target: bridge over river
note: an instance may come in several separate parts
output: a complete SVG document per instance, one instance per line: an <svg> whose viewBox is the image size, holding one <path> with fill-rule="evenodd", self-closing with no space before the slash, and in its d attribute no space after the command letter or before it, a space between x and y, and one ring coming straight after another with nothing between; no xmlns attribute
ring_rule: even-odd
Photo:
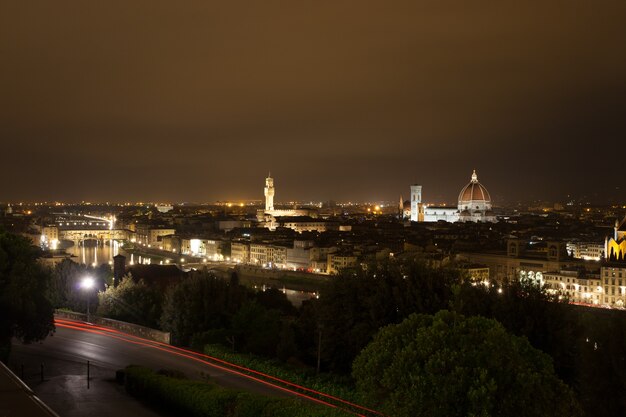
<svg viewBox="0 0 626 417"><path fill-rule="evenodd" d="M131 233L129 230L123 229L101 229L91 228L69 229L59 228L58 233L58 240L63 240L72 241L76 246L87 240L95 240L101 243L113 240L128 240Z"/></svg>

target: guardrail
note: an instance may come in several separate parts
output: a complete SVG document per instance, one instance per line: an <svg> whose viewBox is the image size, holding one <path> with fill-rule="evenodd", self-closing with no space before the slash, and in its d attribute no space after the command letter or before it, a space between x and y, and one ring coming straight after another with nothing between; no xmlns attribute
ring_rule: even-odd
<svg viewBox="0 0 626 417"><path fill-rule="evenodd" d="M169 332L165 332L143 326L101 317L90 315L90 321L91 323L111 328L125 332L129 334L162 343L171 344L171 335ZM63 318L82 321L87 321L87 314L63 310L55 310L55 317Z"/></svg>
<svg viewBox="0 0 626 417"><path fill-rule="evenodd" d="M7 367L0 361L0 416L21 416L44 417L60 417L55 412L38 398L32 390Z"/></svg>

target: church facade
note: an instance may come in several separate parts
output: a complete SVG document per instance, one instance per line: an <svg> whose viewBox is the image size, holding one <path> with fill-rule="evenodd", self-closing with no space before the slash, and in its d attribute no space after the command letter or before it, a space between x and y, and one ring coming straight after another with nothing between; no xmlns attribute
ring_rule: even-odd
<svg viewBox="0 0 626 417"><path fill-rule="evenodd" d="M418 222L435 222L439 221L454 222L496 222L496 218L492 211L492 203L490 194L484 186L478 181L478 177L475 170L474 170L469 183L460 190L457 207L443 206L431 206L425 205L422 201L422 185L411 185L411 205L410 220Z"/></svg>
<svg viewBox="0 0 626 417"><path fill-rule="evenodd" d="M604 249L605 259L610 262L622 262L626 263L626 217L620 222L622 223L616 221L614 229L614 234L612 238L607 237L605 240L605 247Z"/></svg>

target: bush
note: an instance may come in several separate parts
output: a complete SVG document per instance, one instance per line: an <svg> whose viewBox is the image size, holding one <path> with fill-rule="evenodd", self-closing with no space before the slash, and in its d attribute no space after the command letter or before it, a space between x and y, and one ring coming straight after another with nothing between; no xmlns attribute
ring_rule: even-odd
<svg viewBox="0 0 626 417"><path fill-rule="evenodd" d="M341 377L334 375L324 373L316 375L314 370L309 368L301 369L291 367L280 361L275 359L268 359L251 354L233 353L226 348L220 345L209 345L204 346L204 353L210 356L229 362L294 383L298 385L339 397L358 404L364 403L363 399L359 395L355 390L351 379L347 377Z"/></svg>
<svg viewBox="0 0 626 417"><path fill-rule="evenodd" d="M147 368L131 365L125 369L125 385L128 392L132 395L151 402L156 401L177 415L186 415L197 417L223 416L228 417L312 417L316 416L325 417L337 417L351 415L340 410L327 408L302 402L296 399L284 399L274 398L222 388L215 384L171 377L157 373Z"/></svg>
<svg viewBox="0 0 626 417"><path fill-rule="evenodd" d="M98 315L116 320L128 322L152 328L159 328L159 319L162 313L163 296L160 290L151 287L145 284L142 280L135 282L130 274L123 278L121 282L117 287L109 286L105 291L98 294L99 305L97 311Z"/></svg>
<svg viewBox="0 0 626 417"><path fill-rule="evenodd" d="M195 350L202 351L205 345L210 344L226 344L233 339L232 331L228 329L213 329L202 332L194 333L190 340L190 347Z"/></svg>

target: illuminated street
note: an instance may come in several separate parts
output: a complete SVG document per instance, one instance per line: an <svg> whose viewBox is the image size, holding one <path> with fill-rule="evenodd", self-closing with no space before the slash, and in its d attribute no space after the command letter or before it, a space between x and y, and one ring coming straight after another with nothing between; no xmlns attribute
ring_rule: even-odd
<svg viewBox="0 0 626 417"><path fill-rule="evenodd" d="M297 396L323 405L325 401L294 391L280 383L263 381L254 376L247 376L227 365L209 360L203 355L128 335L114 330L62 320L57 323L55 335L40 343L26 345L15 344L11 364L15 372L21 372L21 367L24 363L26 380L32 383L37 394L55 411L62 412L62 416L82 416L88 409L90 416L109 416L112 411L121 416L134 416L137 409L146 416L150 416L150 410L146 411L138 404L111 387L116 371L131 364L145 366L155 369L173 369L184 372L189 378L210 380L222 386L275 397ZM102 404L101 396L94 398L91 387L97 390L99 385L110 395L121 398L124 406L114 402ZM93 371L89 390L87 386L87 360ZM41 383L39 369L44 363L44 382Z"/></svg>

